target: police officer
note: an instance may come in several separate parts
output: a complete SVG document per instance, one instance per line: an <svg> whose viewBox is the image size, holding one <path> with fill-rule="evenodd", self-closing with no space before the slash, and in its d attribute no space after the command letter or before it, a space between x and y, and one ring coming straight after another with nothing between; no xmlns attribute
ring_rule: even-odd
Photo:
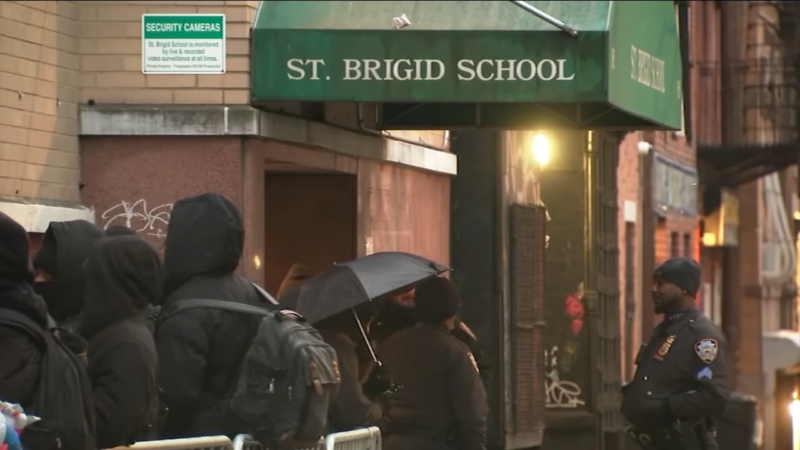
<svg viewBox="0 0 800 450"><path fill-rule="evenodd" d="M426 281L415 290L415 311L418 323L395 333L384 342L379 349L381 359L400 389L389 397L389 406L382 429L385 435L384 450L447 450L451 449L470 450L485 450L488 409L486 394L475 359L467 346L451 335L459 302L453 285L445 278L437 277Z"/></svg>
<svg viewBox="0 0 800 450"><path fill-rule="evenodd" d="M717 449L710 417L718 415L724 410L731 390L731 366L724 335L718 327L693 306L701 283L701 269L697 262L689 258L681 257L668 260L656 269L653 276L653 300L656 313L664 315L664 320L655 328L648 343L641 348L636 358L637 369L633 380L623 387L622 414L628 422L628 434L647 450L706 450Z"/></svg>

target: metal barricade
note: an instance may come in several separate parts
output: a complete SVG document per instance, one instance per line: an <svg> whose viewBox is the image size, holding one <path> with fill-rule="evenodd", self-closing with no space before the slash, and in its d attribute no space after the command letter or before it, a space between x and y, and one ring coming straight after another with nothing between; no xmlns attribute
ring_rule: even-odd
<svg viewBox="0 0 800 450"><path fill-rule="evenodd" d="M379 428L375 427L361 429L331 434L320 440L319 445L304 450L381 450L381 434ZM267 450L259 443L253 439L251 435L241 434L236 436L233 442L233 450Z"/></svg>
<svg viewBox="0 0 800 450"><path fill-rule="evenodd" d="M381 450L382 445L380 428L375 427L371 427L364 429L360 429L344 432L330 434L324 440L324 450Z"/></svg>
<svg viewBox="0 0 800 450"><path fill-rule="evenodd" d="M128 447L117 447L107 450L235 450L234 444L227 436L209 436L204 437L164 440L140 442ZM257 447L245 447L255 450Z"/></svg>
<svg viewBox="0 0 800 450"><path fill-rule="evenodd" d="M233 446L234 450L264 450L264 447L250 435L244 434L240 434L234 437Z"/></svg>

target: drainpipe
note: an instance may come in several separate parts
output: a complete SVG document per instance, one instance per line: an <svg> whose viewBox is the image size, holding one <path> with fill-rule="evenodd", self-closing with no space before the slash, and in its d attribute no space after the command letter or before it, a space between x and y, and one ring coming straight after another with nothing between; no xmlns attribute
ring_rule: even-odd
<svg viewBox="0 0 800 450"><path fill-rule="evenodd" d="M427 148L439 151L448 152L448 148L441 146L437 146L430 144L428 144L421 140L416 141L399 137L392 136L390 132L373 129L368 127L365 122L362 107L362 103L358 102L356 105L357 109L357 119L358 125L361 131L384 138ZM449 132L445 135L449 137Z"/></svg>
<svg viewBox="0 0 800 450"><path fill-rule="evenodd" d="M740 72L744 70L741 63L743 58L743 39L746 39L747 31L743 26L742 7L747 8L747 2L720 2L721 68L722 99L721 110L722 114L721 133L723 146L744 144L742 137L742 98L743 76ZM740 248L724 248L722 254L723 282L723 330L728 339L730 354L736 354L741 345L740 321L741 317L741 291L739 284ZM738 370L730 375L736 377Z"/></svg>

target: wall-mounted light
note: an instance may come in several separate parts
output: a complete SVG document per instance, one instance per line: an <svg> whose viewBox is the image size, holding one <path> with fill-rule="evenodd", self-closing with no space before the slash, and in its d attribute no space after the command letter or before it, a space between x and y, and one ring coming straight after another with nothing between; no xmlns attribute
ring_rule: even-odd
<svg viewBox="0 0 800 450"><path fill-rule="evenodd" d="M705 246L716 246L717 244L717 237L715 233L711 232L705 232L702 237L702 244Z"/></svg>
<svg viewBox="0 0 800 450"><path fill-rule="evenodd" d="M261 259L259 255L255 255L253 258L253 264L256 270L260 269L262 264L262 263Z"/></svg>
<svg viewBox="0 0 800 450"><path fill-rule="evenodd" d="M533 156L540 166L546 165L549 160L550 156L550 143L546 136L542 134L537 134L534 139L532 148L533 152Z"/></svg>

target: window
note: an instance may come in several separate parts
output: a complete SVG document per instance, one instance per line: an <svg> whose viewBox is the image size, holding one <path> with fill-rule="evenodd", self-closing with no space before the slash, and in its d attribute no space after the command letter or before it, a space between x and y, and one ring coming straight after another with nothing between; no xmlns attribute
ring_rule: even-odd
<svg viewBox="0 0 800 450"><path fill-rule="evenodd" d="M691 233L685 233L683 239L683 244L684 256L690 257L694 257L694 253L692 243L692 237Z"/></svg>
<svg viewBox="0 0 800 450"><path fill-rule="evenodd" d="M671 232L670 245L671 250L670 253L671 257L676 257L680 256L680 249L679 234L676 232Z"/></svg>

